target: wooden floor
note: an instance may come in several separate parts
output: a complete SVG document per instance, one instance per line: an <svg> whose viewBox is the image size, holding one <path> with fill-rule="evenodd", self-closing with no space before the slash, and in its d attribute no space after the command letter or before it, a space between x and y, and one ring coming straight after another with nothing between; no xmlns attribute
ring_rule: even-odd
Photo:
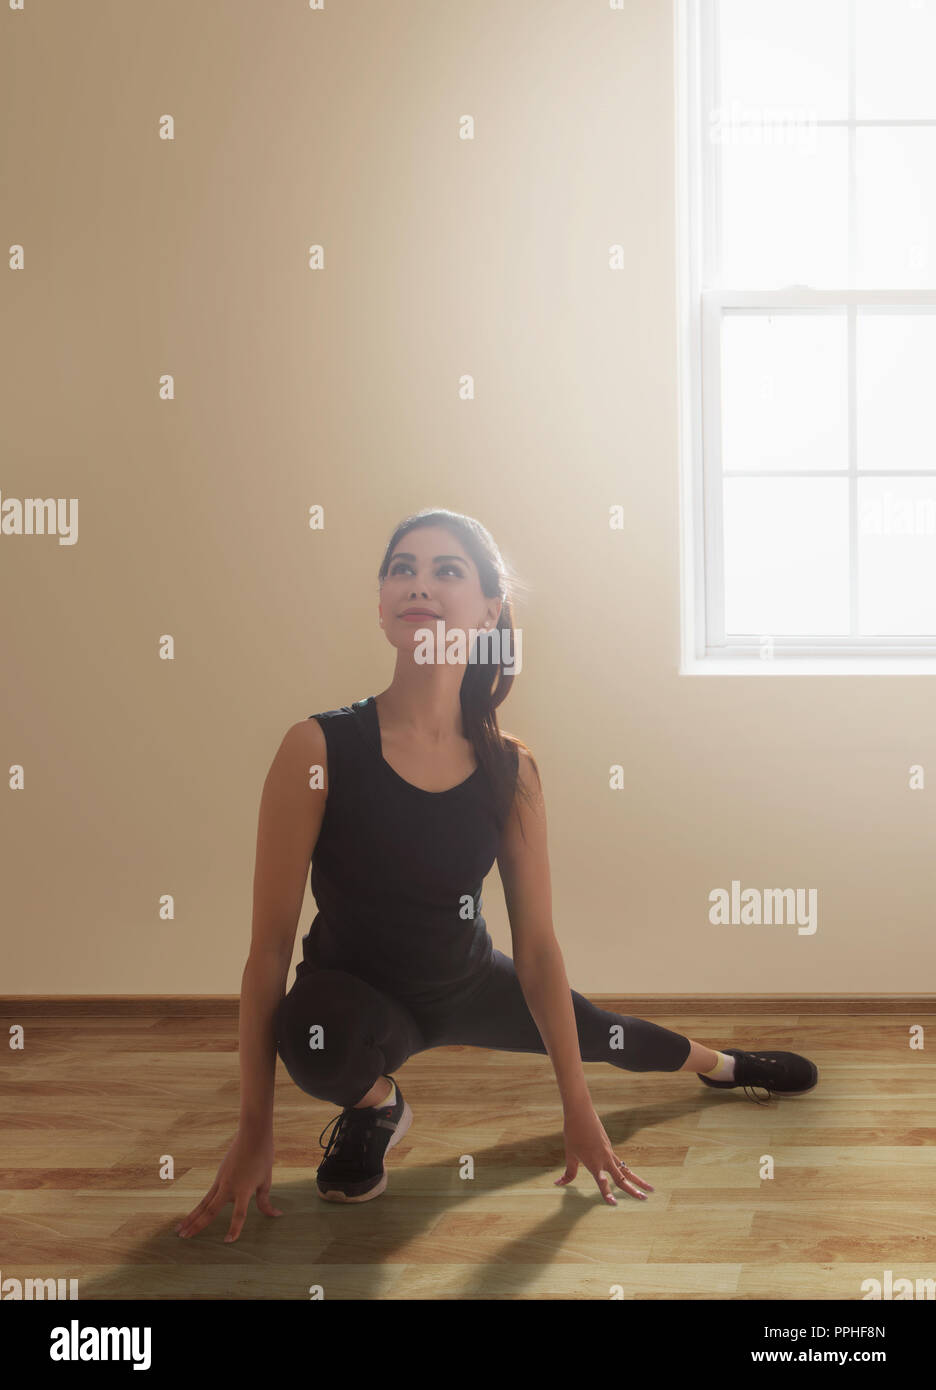
<svg viewBox="0 0 936 1390"><path fill-rule="evenodd" d="M79 1299L307 1299L316 1285L328 1299L862 1299L863 1280L936 1277L936 1050L910 1051L907 1034L921 1014L737 1017L732 1025L708 1016L653 1016L657 1022L713 1046L786 1049L808 1055L820 1067L820 1085L809 1094L757 1105L741 1091L711 1092L692 1074L632 1074L603 1063L584 1064L593 1101L618 1154L657 1190L643 1203L620 1192L617 1208L605 1204L585 1167L568 1190L552 1186L564 1168L561 1104L548 1057L451 1046L416 1055L395 1075L415 1114L411 1130L388 1157L389 1188L372 1202L344 1207L322 1201L315 1188L320 1132L339 1107L309 1100L277 1063L273 1200L287 1215L267 1219L252 1205L240 1239L224 1245L232 1207L189 1242L174 1235L173 1224L204 1197L236 1128L239 1093L236 1023L229 1017L78 1017L48 1005L27 1021L24 1051L5 1050L0 1078L0 1279L77 1278ZM765 1154L774 1158L775 1177L759 1176ZM175 1168L171 1180L159 1174L169 1155ZM474 1178L461 1177L467 1155L474 1161Z"/></svg>

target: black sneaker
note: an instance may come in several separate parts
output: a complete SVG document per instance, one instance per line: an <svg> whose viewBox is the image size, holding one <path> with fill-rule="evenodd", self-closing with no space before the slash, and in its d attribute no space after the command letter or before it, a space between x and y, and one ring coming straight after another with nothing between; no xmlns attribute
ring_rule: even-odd
<svg viewBox="0 0 936 1390"><path fill-rule="evenodd" d="M396 1082L396 1104L381 1107L347 1108L326 1125L319 1140L321 1146L325 1130L337 1121L337 1125L325 1148L325 1156L317 1171L317 1187L320 1196L327 1200L341 1202L362 1202L375 1198L386 1189L388 1178L383 1162L385 1154L405 1135L414 1117Z"/></svg>
<svg viewBox="0 0 936 1390"><path fill-rule="evenodd" d="M717 1082L700 1073L696 1074L707 1086L725 1089L742 1086L749 1097L759 1104L769 1103L770 1093L787 1094L802 1094L814 1088L818 1081L818 1069L810 1060L797 1054L782 1051L754 1053L731 1048L718 1049L735 1058L734 1080ZM756 1087L767 1090L768 1101L761 1101L751 1090Z"/></svg>

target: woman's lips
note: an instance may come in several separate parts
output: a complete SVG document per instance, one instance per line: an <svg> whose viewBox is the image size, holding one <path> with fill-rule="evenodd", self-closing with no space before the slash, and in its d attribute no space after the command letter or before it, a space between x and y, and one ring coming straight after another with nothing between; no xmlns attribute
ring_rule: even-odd
<svg viewBox="0 0 936 1390"><path fill-rule="evenodd" d="M439 620L437 615L428 613L408 613L401 615L402 620L415 623L417 622L424 623Z"/></svg>

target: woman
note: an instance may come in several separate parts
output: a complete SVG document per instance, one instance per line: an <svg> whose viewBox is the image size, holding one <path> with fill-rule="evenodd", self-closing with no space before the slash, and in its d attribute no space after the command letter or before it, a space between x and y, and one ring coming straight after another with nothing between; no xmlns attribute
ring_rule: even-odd
<svg viewBox="0 0 936 1390"><path fill-rule="evenodd" d="M393 680L382 694L309 717L288 730L265 782L259 819L252 944L243 977L240 1014L241 1110L239 1129L207 1196L175 1229L183 1236L195 1235L231 1200L235 1207L226 1241L238 1238L252 1195L265 1215L281 1215L269 1202L273 1160L272 1115L276 1054L302 1091L343 1107L317 1173L318 1192L327 1200L359 1202L376 1198L387 1187L384 1154L407 1132L413 1115L393 1075L413 1053L452 1043L549 1055L563 1101L566 1169L558 1184L571 1182L583 1162L607 1203L616 1204L610 1183L638 1199L654 1189L617 1157L590 1099L581 1061L606 1061L627 1071L695 1071L707 1085L800 1094L817 1084L816 1066L794 1053L718 1052L658 1025L601 1009L570 988L553 928L545 812L538 769L525 744L499 730L495 712L512 686L515 650L507 569L488 531L471 517L431 508L404 519L390 540L379 573L379 621L397 654ZM481 885L496 858L503 883L513 942L513 959L494 948L481 911ZM309 862L317 909L291 989L284 994Z"/></svg>

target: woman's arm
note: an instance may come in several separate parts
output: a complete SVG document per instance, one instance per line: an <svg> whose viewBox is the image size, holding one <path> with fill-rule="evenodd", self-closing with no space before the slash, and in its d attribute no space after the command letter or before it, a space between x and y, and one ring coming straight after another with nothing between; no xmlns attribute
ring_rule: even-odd
<svg viewBox="0 0 936 1390"><path fill-rule="evenodd" d="M242 976L239 1015L239 1049L241 1088L239 1131L246 1136L261 1139L272 1131L276 1060L276 1049L273 1024L275 1010L285 993L292 947L288 953L251 951Z"/></svg>
<svg viewBox="0 0 936 1390"><path fill-rule="evenodd" d="M239 1018L239 1045L241 1084L240 1128L242 1132L264 1137L272 1128L276 1054L272 1016L284 995L310 860L321 828L327 794L327 753L324 733L317 719L309 719L293 725L286 733L269 770L262 793L259 815L253 897L252 942L243 974ZM322 767L324 786L310 788L311 768Z"/></svg>
<svg viewBox="0 0 936 1390"><path fill-rule="evenodd" d="M518 777L531 794L532 806L516 796L497 857L511 927L514 965L526 1000L552 1062L566 1115L593 1108L582 1064L576 1021L562 954L553 926L545 806L538 772L530 756L521 749Z"/></svg>
<svg viewBox="0 0 936 1390"><path fill-rule="evenodd" d="M566 1169L557 1186L573 1181L581 1160L595 1179L605 1203L616 1204L611 1184L642 1200L653 1187L631 1171L615 1153L593 1105L585 1080L572 998L559 946L553 930L545 812L539 775L530 757L522 752L519 773L532 795L532 809L522 811L516 797L498 856L514 943L514 963L523 992L553 1065L563 1103Z"/></svg>

